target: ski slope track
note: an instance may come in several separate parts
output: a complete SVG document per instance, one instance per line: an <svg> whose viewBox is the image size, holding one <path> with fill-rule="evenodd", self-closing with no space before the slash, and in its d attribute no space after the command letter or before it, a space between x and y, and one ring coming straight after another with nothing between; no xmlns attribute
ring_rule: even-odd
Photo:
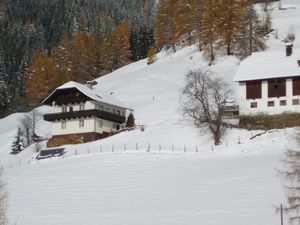
<svg viewBox="0 0 300 225"><path fill-rule="evenodd" d="M65 146L66 150L64 157L35 161L34 145L15 156L9 153L12 140L17 131L23 113L13 114L0 120L0 163L5 167L5 178L9 195L9 208L8 213L10 224L25 225L97 225L199 225L268 225L280 223L280 216L275 213L275 206L286 203L283 186L275 171L281 167L280 158L285 150L292 146L295 129L290 128L265 132L228 129L220 146L213 146L213 141L207 130L194 128L193 121L183 118L180 108L180 94L184 84L184 76L189 70L204 67L207 63L195 45L174 52L159 52L157 61L150 65L144 60L133 63L97 80L97 87L108 93L112 93L132 110L133 108L137 124L146 126L144 132L138 129L86 144ZM272 5L273 26L277 34L270 34L267 51L281 50L285 54L284 44L280 41L291 30L296 34L295 48L300 48L300 2L296 0L283 0L282 5L285 10L277 10L277 2ZM237 84L231 82L239 65L239 60L234 57L219 57L211 69L215 76L221 77L231 84L233 89L237 91ZM38 125L37 134L50 136L51 124L41 120ZM50 112L50 107L40 107L43 113Z"/></svg>

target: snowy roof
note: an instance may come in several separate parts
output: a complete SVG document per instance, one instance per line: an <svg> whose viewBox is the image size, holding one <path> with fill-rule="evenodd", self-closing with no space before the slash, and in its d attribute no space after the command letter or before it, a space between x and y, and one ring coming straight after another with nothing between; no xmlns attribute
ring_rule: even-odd
<svg viewBox="0 0 300 225"><path fill-rule="evenodd" d="M94 100L99 102L103 102L111 105L115 105L120 107L127 108L124 104L111 94L104 93L104 92L100 90L93 87L94 88L90 88L85 85L82 84L74 81L70 81L56 88L47 98L42 101L42 104L46 101L58 90L73 88L75 88L82 93L88 97Z"/></svg>
<svg viewBox="0 0 300 225"><path fill-rule="evenodd" d="M264 52L254 53L243 61L242 61L234 78L233 81L238 81L259 80L266 79L283 77L300 76L300 67L297 61L300 60L299 54L295 53L287 57L285 51L271 51L269 52Z"/></svg>

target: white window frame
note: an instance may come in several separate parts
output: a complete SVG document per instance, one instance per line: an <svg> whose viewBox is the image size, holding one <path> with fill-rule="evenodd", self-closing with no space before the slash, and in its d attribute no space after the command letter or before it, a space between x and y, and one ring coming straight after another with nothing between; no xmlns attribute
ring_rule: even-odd
<svg viewBox="0 0 300 225"><path fill-rule="evenodd" d="M80 119L79 120L79 125L80 129L82 127L84 127L84 119L82 118Z"/></svg>
<svg viewBox="0 0 300 225"><path fill-rule="evenodd" d="M66 120L62 120L61 123L61 129L66 129Z"/></svg>

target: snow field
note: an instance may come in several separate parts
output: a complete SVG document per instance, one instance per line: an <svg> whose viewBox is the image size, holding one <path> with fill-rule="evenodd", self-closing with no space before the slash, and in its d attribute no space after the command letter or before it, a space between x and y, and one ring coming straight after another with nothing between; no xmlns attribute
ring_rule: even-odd
<svg viewBox="0 0 300 225"><path fill-rule="evenodd" d="M210 150L213 143L207 130L194 128L192 121L183 118L180 109L180 92L184 85L184 75L190 70L205 66L205 61L195 45L183 49L173 54L166 52L159 53L157 62L148 66L145 59L115 71L111 74L97 79L98 87L109 93L113 92L116 97L133 109L137 124L146 126L146 131L137 130L118 134L109 138L86 144L65 146L67 151L64 158L47 159L39 162L33 161L35 153L31 147L15 157L9 154L10 145L18 127L20 114L14 114L0 120L0 161L4 165L9 194L9 219L12 224L25 225L51 225L55 224L86 225L98 224L111 225L179 225L183 224L228 225L266 225L279 223L279 216L275 214L274 207L285 201L284 192L275 171L280 165L279 157L291 143L295 129L277 130L258 136L252 140L249 138L264 131L250 131L234 129L228 129L223 139L222 145ZM296 7L281 11L274 9L272 13L273 25L280 37L284 37L288 30L295 29L296 38L295 47L299 48L299 34L300 3L296 0L283 0L283 6ZM215 65L211 67L214 73L231 83L240 62L234 57L224 57L218 59ZM285 54L283 44L272 36L268 41L269 51L280 50ZM50 129L49 123L42 122L39 126L39 134L49 135ZM151 152L145 152L149 143L151 144ZM137 142L141 152L137 153L135 148ZM187 153L183 153L183 145L186 145ZM195 146L199 147L199 153L195 154ZM110 153L113 144L116 152ZM104 153L98 152L101 145ZM173 144L175 153L170 152ZM158 150L159 143L163 148ZM234 90L238 87L232 84ZM124 153L124 144L127 149ZM78 154L74 155L75 148ZM25 163L30 159L30 164Z"/></svg>

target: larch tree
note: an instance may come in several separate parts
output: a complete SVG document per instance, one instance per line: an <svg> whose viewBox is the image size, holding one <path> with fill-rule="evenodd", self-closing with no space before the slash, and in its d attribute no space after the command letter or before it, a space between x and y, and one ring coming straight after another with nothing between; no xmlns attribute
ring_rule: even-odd
<svg viewBox="0 0 300 225"><path fill-rule="evenodd" d="M202 51L202 42L200 34L202 29L202 25L203 7L203 0L191 0L191 5L192 11L191 18L192 22L191 26L194 33L195 32L196 39L198 42L198 46L200 51Z"/></svg>
<svg viewBox="0 0 300 225"><path fill-rule="evenodd" d="M148 54L148 62L147 60L148 65L149 65L155 62L156 58L156 47L152 45L152 46L149 47Z"/></svg>
<svg viewBox="0 0 300 225"><path fill-rule="evenodd" d="M129 64L131 61L131 57L132 55L130 47L130 27L129 23L126 20L117 26L114 32L114 49L113 47L114 55L114 63L115 67L119 68L120 67Z"/></svg>
<svg viewBox="0 0 300 225"><path fill-rule="evenodd" d="M216 42L219 38L219 29L218 31L220 21L218 11L220 5L216 4L219 2L216 0L205 0L207 1L203 1L203 8L202 23L201 21L202 28L200 32L200 38L202 43L202 47L205 54L209 56L209 65L210 65L214 62L215 58L215 48Z"/></svg>
<svg viewBox="0 0 300 225"><path fill-rule="evenodd" d="M58 86L62 84L66 81L63 71L58 67L53 59L46 53L39 50L34 53L33 59L32 57L32 62L27 72L26 77L27 77L26 81L25 92L26 98L29 104L36 106L46 97Z"/></svg>
<svg viewBox="0 0 300 225"><path fill-rule="evenodd" d="M186 0L178 0L174 9L174 29L175 33L174 34L174 38L175 42L178 42L184 36L188 37L187 38L189 46L192 42L191 37L193 29L193 10L190 1Z"/></svg>
<svg viewBox="0 0 300 225"><path fill-rule="evenodd" d="M62 72L63 71L65 78L66 82L68 80L73 80L72 67L72 42L71 38L67 35L65 35L62 40L59 44L60 45L52 50L51 58L53 58L57 68L58 66Z"/></svg>
<svg viewBox="0 0 300 225"><path fill-rule="evenodd" d="M242 58L244 58L250 55L254 52L261 51L265 49L266 48L264 36L265 33L262 27L261 21L260 21L258 16L253 6L249 5L246 10L245 18L243 22L244 26L243 24L241 35L242 34L240 39L238 43L238 55Z"/></svg>
<svg viewBox="0 0 300 225"><path fill-rule="evenodd" d="M179 0L163 0L158 3L159 4L156 17L157 24L155 32L155 36L156 42L159 48L167 47L171 47L175 51L176 38L175 32L176 34L174 20L176 7Z"/></svg>
<svg viewBox="0 0 300 225"><path fill-rule="evenodd" d="M75 81L82 83L86 82L88 80L94 79L97 77L96 62L96 41L92 34L88 32L79 32L73 37L72 42L72 73Z"/></svg>
<svg viewBox="0 0 300 225"><path fill-rule="evenodd" d="M227 55L232 55L233 51L236 47L239 40L240 40L243 23L243 19L245 18L245 14L246 4L245 0L222 0L220 4L220 6L218 12L220 20L218 24L219 28L219 33L221 40L222 38L222 43L221 45L225 47Z"/></svg>

